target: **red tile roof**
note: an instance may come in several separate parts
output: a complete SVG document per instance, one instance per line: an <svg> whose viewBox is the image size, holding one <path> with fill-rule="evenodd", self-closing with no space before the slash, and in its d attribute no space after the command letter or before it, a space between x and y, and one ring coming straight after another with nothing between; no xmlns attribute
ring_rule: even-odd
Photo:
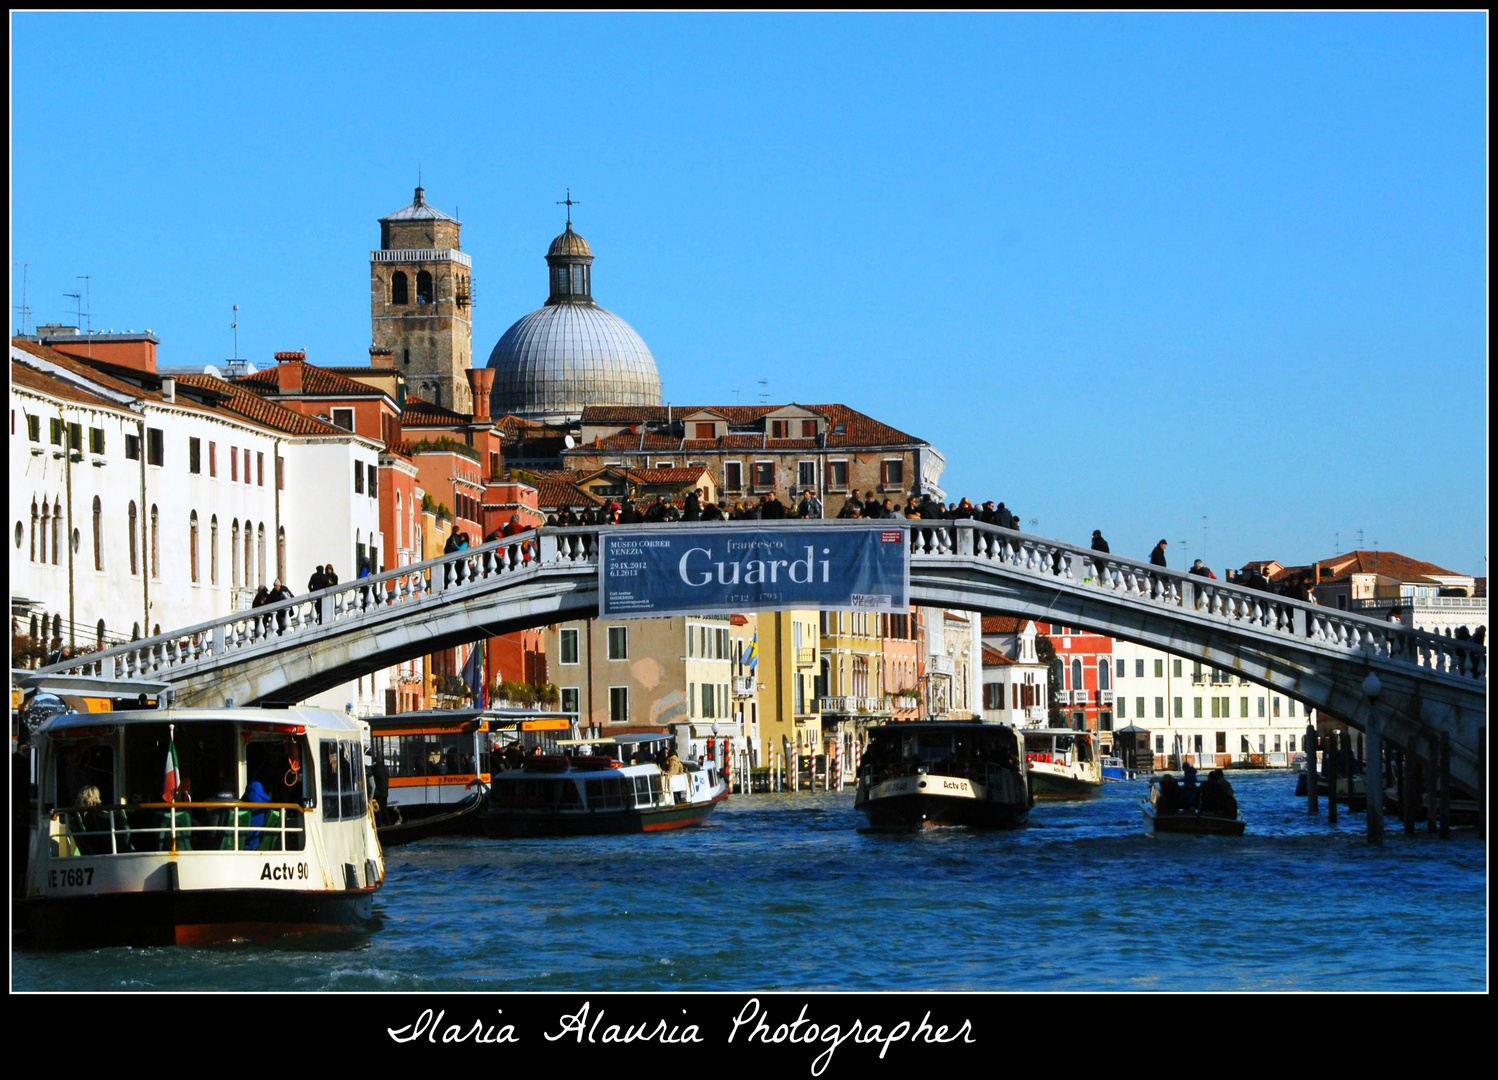
<svg viewBox="0 0 1498 1080"><path fill-rule="evenodd" d="M472 416L454 412L438 405L408 394L406 400L405 408L400 417L400 421L403 427L444 426L465 425L471 422Z"/></svg>
<svg viewBox="0 0 1498 1080"><path fill-rule="evenodd" d="M279 368L287 364L298 364L302 370L302 387L296 394L305 396L366 397L384 394L380 389L347 377L332 370L307 363L303 360L289 360L278 363L276 368L265 369L237 381L262 395L277 395L281 394Z"/></svg>
<svg viewBox="0 0 1498 1080"><path fill-rule="evenodd" d="M996 667L1014 665L1014 661L992 646L984 645L982 649L982 667Z"/></svg>
<svg viewBox="0 0 1498 1080"><path fill-rule="evenodd" d="M1289 578L1312 578L1319 566L1320 580L1323 584L1343 579L1354 573L1372 573L1396 579L1402 582L1421 582L1436 584L1435 577L1467 577L1430 563L1410 558L1396 552L1357 550L1302 566L1286 567L1272 576L1272 580L1279 581Z"/></svg>
<svg viewBox="0 0 1498 1080"><path fill-rule="evenodd" d="M675 420L707 409L725 416L733 426L744 426L763 422L768 415L789 407L801 408L827 420L826 446L833 449L856 446L927 445L925 440L907 434L842 404L813 405L705 406L670 407L670 417ZM587 425L637 425L649 422L666 423L668 413L667 406L588 406L583 409L582 424ZM776 446L817 445L813 440L771 440ZM721 438L717 444L726 449L731 447ZM737 433L726 438L734 439L747 437ZM845 426L842 434L835 431L838 425ZM752 440L763 436L746 436Z"/></svg>
<svg viewBox="0 0 1498 1080"><path fill-rule="evenodd" d="M981 622L981 632L985 634L1009 634L1018 633L1022 627L1028 620L1015 617L999 616L983 616Z"/></svg>
<svg viewBox="0 0 1498 1080"><path fill-rule="evenodd" d="M227 399L219 408L287 434L306 436L351 436L351 432L318 419L291 410L238 385L207 374L178 376L179 383L215 391L224 395Z"/></svg>

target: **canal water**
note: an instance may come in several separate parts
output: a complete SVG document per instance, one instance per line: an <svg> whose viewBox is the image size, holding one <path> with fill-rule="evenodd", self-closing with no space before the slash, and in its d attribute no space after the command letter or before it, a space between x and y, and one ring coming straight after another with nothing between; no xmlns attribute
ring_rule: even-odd
<svg viewBox="0 0 1498 1080"><path fill-rule="evenodd" d="M1232 776L1249 831L1242 839L1145 837L1138 805L1145 783L1110 783L1097 801L1039 804L1027 829L998 833L935 830L917 835L868 834L847 792L736 796L703 827L647 836L511 841L436 839L389 852L378 930L349 939L288 944L44 952L12 949L12 990L449 992L842 991L1273 991L1296 990L1479 991L1486 988L1486 859L1474 830L1456 830L1448 843L1424 831L1405 838L1395 820L1382 849L1365 844L1362 815L1309 817L1284 771Z"/></svg>

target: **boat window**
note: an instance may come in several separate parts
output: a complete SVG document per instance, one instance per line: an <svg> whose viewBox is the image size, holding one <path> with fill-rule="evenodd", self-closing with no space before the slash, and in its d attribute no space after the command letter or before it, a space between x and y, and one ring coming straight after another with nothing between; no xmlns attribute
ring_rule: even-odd
<svg viewBox="0 0 1498 1080"><path fill-rule="evenodd" d="M91 786L98 789L100 803L106 806L116 803L115 790L114 746L97 738L55 741L55 806L80 806L79 793Z"/></svg>
<svg viewBox="0 0 1498 1080"><path fill-rule="evenodd" d="M206 801L224 793L236 799L242 791L238 769L239 745L232 722L211 722L178 723L171 727L166 722L128 726L124 741L124 785L118 794L127 796L131 804L162 802L164 765L169 745L175 745L177 757L178 790L196 801ZM266 789L274 797L274 792L268 785Z"/></svg>
<svg viewBox="0 0 1498 1080"><path fill-rule="evenodd" d="M339 750L339 816L345 820L356 816L356 800L352 757L349 743L341 740L338 744Z"/></svg>
<svg viewBox="0 0 1498 1080"><path fill-rule="evenodd" d="M308 758L305 738L299 736L256 733L245 747L245 780L242 788L233 777L228 783L217 785L216 795L222 794L231 799L239 798L252 782L259 782L272 803L307 803L313 798L313 785L307 770L300 767ZM207 796L200 793L197 797L200 801Z"/></svg>
<svg viewBox="0 0 1498 1080"><path fill-rule="evenodd" d="M633 778L634 802L635 806L650 806L653 800L652 791L651 776L637 776Z"/></svg>
<svg viewBox="0 0 1498 1080"><path fill-rule="evenodd" d="M336 740L325 740L320 742L319 763L319 778L322 795L322 805L324 820L336 820L342 815L339 800L338 745Z"/></svg>

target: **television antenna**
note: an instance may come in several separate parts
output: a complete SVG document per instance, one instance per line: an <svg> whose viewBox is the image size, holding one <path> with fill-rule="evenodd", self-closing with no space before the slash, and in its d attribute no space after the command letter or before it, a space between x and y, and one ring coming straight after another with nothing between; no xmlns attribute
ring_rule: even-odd
<svg viewBox="0 0 1498 1080"><path fill-rule="evenodd" d="M767 404L769 399L768 390L768 379L762 378L757 381L760 388L760 402L762 405Z"/></svg>
<svg viewBox="0 0 1498 1080"><path fill-rule="evenodd" d="M1202 549L1203 553L1202 558L1204 565L1206 561L1207 551L1208 517L1204 514L1202 519L1203 523L1202 527L1203 541Z"/></svg>
<svg viewBox="0 0 1498 1080"><path fill-rule="evenodd" d="M23 287L21 304L12 308L20 317L19 333L24 336L29 335L28 327L31 319L31 311L27 303L27 290L28 264L13 262L13 266L20 266L23 271Z"/></svg>
<svg viewBox="0 0 1498 1080"><path fill-rule="evenodd" d="M84 308L85 328L90 338L92 333L91 322L91 280L89 275L78 275L76 279L85 281L85 303Z"/></svg>

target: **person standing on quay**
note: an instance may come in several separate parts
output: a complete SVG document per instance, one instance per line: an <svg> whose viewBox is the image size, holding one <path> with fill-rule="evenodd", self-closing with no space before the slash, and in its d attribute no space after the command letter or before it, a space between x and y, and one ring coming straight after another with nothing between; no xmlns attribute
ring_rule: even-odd
<svg viewBox="0 0 1498 1080"><path fill-rule="evenodd" d="M1161 539L1154 548L1150 556L1150 560L1151 564L1162 567L1167 567L1166 554L1167 540Z"/></svg>

